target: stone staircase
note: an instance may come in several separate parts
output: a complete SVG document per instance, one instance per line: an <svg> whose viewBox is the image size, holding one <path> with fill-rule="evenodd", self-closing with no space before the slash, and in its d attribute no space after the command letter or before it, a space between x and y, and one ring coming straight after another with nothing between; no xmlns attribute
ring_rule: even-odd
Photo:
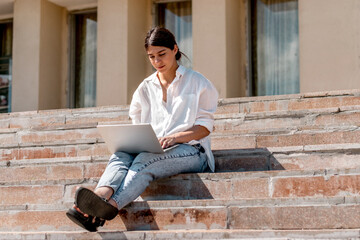
<svg viewBox="0 0 360 240"><path fill-rule="evenodd" d="M95 233L87 233L67 219L64 212L72 206L75 189L78 185L94 188L107 163L110 154L96 129L98 122L129 123L127 106L118 106L78 109L55 110L0 114L0 239L301 239L360 239L360 90L342 91L279 96L227 99L220 100L215 122L215 130L212 136L212 146L216 161L217 173L183 174L153 182L139 199L120 211L119 216Z"/></svg>

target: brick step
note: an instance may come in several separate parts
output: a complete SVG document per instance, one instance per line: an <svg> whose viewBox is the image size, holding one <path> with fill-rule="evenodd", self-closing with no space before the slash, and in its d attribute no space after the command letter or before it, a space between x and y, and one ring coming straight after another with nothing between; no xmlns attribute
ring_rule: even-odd
<svg viewBox="0 0 360 240"><path fill-rule="evenodd" d="M186 200L134 202L120 211L119 215L112 221L106 223L103 230L158 230L191 229L233 229L266 230L274 229L289 230L312 229L354 229L360 228L360 197L335 197L323 198L315 197L313 198L287 198L265 199L223 200ZM65 217L66 209L59 206L51 207L44 205L33 208L29 206L19 210L9 207L0 212L1 232L13 231L75 231L82 230Z"/></svg>
<svg viewBox="0 0 360 240"><path fill-rule="evenodd" d="M293 131L289 130L278 132L272 132L261 134L254 134L240 135L235 133L221 134L214 133L211 138L212 140L212 150L234 149L255 148L291 147L301 147L311 145L318 145L347 144L358 143L360 138L360 126L355 128L349 128L341 130L325 130L327 129L316 131Z"/></svg>
<svg viewBox="0 0 360 240"><path fill-rule="evenodd" d="M180 200L203 199L226 200L253 199L262 198L262 199L281 198L323 197L350 196L360 196L360 168L355 169L338 169L299 171L277 171L255 172L213 173L189 174L183 174L160 180L153 182L149 186L137 201L164 200ZM23 209L24 207L34 209L39 205L47 205L51 207L54 205L60 207L61 205L69 207L73 204L73 198L77 186L81 186L94 189L101 174L100 169L94 176L78 176L68 177L61 174L69 172L74 169L76 165L71 165L68 171L62 171L55 174L51 172L44 170L45 174L28 175L19 181L0 182L0 206ZM82 175L80 166L78 169L78 175ZM94 170L97 166L90 165ZM42 171L36 171L35 174Z"/></svg>
<svg viewBox="0 0 360 240"><path fill-rule="evenodd" d="M215 121L215 127L214 136L235 135L244 137L248 136L277 135L285 134L290 135L305 133L314 134L321 133L325 133L354 131L360 128L360 108L358 112L352 112L344 114L314 115L316 116L306 115L292 115L288 113L284 116L280 116L250 120L241 116L235 116L220 120ZM38 127L30 129L2 129L0 132L0 147L5 148L30 146L45 145L57 145L77 143L95 143L103 141L96 128L97 123L84 123L80 124L71 124L59 126L54 126ZM123 121L120 123L129 123L129 121ZM120 121L113 121L118 123Z"/></svg>
<svg viewBox="0 0 360 240"><path fill-rule="evenodd" d="M356 89L352 90L323 92L317 92L301 94L282 95L274 96L247 97L239 98L234 98L220 99L219 104L218 113L238 112L251 113L261 112L284 111L310 110L315 109L338 108L349 108L360 105L360 89Z"/></svg>
<svg viewBox="0 0 360 240"><path fill-rule="evenodd" d="M82 154L89 154L89 152L85 153L82 148L89 150L91 148L92 153L100 152L104 154L110 154L103 143L103 141L96 128L85 128L81 129L72 129L34 132L32 131L22 131L15 133L13 132L4 134L0 134L0 160L24 159L58 157L69 157L78 156ZM355 144L357 144L360 137L360 127L351 127L325 128L314 130L298 130L288 129L268 130L251 134L242 134L233 130L229 130L225 132L214 132L212 135L212 150L233 149L262 148L285 147L301 147L311 145Z"/></svg>
<svg viewBox="0 0 360 240"><path fill-rule="evenodd" d="M133 231L101 231L94 233L79 231L63 231L41 232L34 232L30 233L24 232L0 232L0 240L15 240L19 239L26 240L52 240L54 239L59 240L76 239L81 240L94 239L111 240L115 239L122 240L153 240L157 239L170 240L182 240L199 239L208 240L231 239L275 239L280 240L303 239L356 239L360 238L360 229L332 229L310 230L246 230L225 229L221 230L173 230Z"/></svg>
<svg viewBox="0 0 360 240"><path fill-rule="evenodd" d="M230 130L234 130L246 132L266 128L285 128L296 126L306 129L315 126L355 126L359 126L360 105L341 109L337 107L335 108L315 109L287 111L274 111L249 113L237 112L215 113L215 123L216 131ZM48 118L43 120L44 116L40 113L35 113L29 114L27 121L21 119L17 119L16 116L6 115L9 121L15 121L16 118L20 123L11 125L7 127L0 128L0 134L13 133L20 132L25 130L38 131L65 130L70 129L94 128L100 123L131 123L127 116L112 116L117 112L102 112L100 108L101 118L98 118L99 113L88 113L75 121L52 121L53 118L65 118L62 116L57 116L55 111L53 116L44 115ZM0 114L0 119L5 117ZM25 121L25 124L19 121Z"/></svg>
<svg viewBox="0 0 360 240"><path fill-rule="evenodd" d="M215 158L216 171L222 172L231 171L255 171L278 170L314 170L318 169L355 168L359 166L359 162L360 144L328 144L324 145L312 145L304 146L282 147L260 148L228 150L213 150Z"/></svg>
<svg viewBox="0 0 360 240"><path fill-rule="evenodd" d="M215 129L214 133L220 134L223 133L232 132L238 134L256 134L286 131L315 131L324 130L333 131L338 129L355 128L360 126L360 105L358 111L340 112L335 109L327 109L327 112L314 112L310 111L292 112L271 112L251 114L228 114L222 118L215 119Z"/></svg>
<svg viewBox="0 0 360 240"><path fill-rule="evenodd" d="M216 130L231 129L244 131L260 128L280 128L296 126L304 126L301 128L311 128L311 126L337 126L352 125L359 126L360 105L357 106L316 109L285 111L274 111L247 113L248 112L233 112L235 111L224 112L221 110L215 114L215 122ZM98 112L92 113L86 113L85 117L80 115L81 112L77 115L81 116L75 121L66 120L60 121L52 121L53 118L65 118L55 114L62 110L54 110L53 116L45 115L48 119L44 119L43 113L35 113L29 112L22 113L28 117L27 121L20 119L17 121L25 121L25 123L12 124L6 127L0 128L0 133L16 132L24 130L40 131L49 130L63 130L74 128L84 128L95 127L100 123L131 123L127 116L112 116L118 113L103 111L99 107ZM0 115L0 120L6 120L5 116L11 121L15 121L17 113L14 112L15 116L9 115ZM98 117L100 111L101 118Z"/></svg>
<svg viewBox="0 0 360 240"><path fill-rule="evenodd" d="M101 107L86 108L74 109L68 109L46 110L35 111L25 112L17 112L4 114L0 114L0 129L27 129L39 127L56 126L70 125L79 124L93 124L98 122L109 121L128 121L128 106L103 106Z"/></svg>
<svg viewBox="0 0 360 240"><path fill-rule="evenodd" d="M237 98L223 99L219 100L219 106L215 115L217 119L227 118L236 113L244 115L248 114L247 118L258 118L262 115L269 116L273 115L300 114L303 112L324 113L333 111L336 112L350 111L354 110L358 112L360 104L360 89L356 90L344 91L322 92L305 94L300 94L273 96L257 97ZM0 114L0 129L14 128L27 129L36 127L53 126L61 126L65 125L90 123L95 124L99 122L116 121L128 121L128 106L105 106L101 107L76 109L47 110L4 114Z"/></svg>
<svg viewBox="0 0 360 240"><path fill-rule="evenodd" d="M360 167L359 157L360 149L360 144L350 144L346 145L340 144L338 145L323 145L299 147L279 148L224 150L214 151L216 170L218 172L231 172L279 170L308 170L346 168L355 168ZM104 169L108 161L110 155L107 150L105 145L98 149L99 145L80 145L82 146L68 148L63 147L32 148L25 150L22 154L27 157L31 156L31 159L13 160L0 161L0 183L9 182L27 182L36 183L37 179L45 179L48 181L59 181L59 179L78 178L76 179L98 176ZM3 158L12 156L3 154Z"/></svg>
<svg viewBox="0 0 360 240"><path fill-rule="evenodd" d="M215 142L213 145L214 149L227 149L244 148L244 142L246 143L245 147L263 147L286 146L284 142L292 145L297 144L307 145L312 144L347 143L352 142L354 138L358 138L358 133L360 129L360 106L358 111L342 112L327 109L326 114L321 115L317 112L312 114L305 111L295 113L289 112L280 113L242 114L232 114L223 119L219 119L215 121L215 130L212 136ZM71 144L89 144L102 143L103 141L96 128L98 122L84 122L79 123L60 125L40 126L29 129L9 128L0 130L0 149L29 147L62 145ZM113 119L113 122L129 123L129 120L118 121ZM235 146L229 145L229 141L235 143Z"/></svg>

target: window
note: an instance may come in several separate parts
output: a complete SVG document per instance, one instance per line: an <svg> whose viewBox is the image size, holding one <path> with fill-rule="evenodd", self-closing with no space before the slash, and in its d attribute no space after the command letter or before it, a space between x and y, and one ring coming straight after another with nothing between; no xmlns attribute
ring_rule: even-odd
<svg viewBox="0 0 360 240"><path fill-rule="evenodd" d="M269 95L290 94L299 92L299 48L298 11L298 0L256 0L252 2L251 10L252 22L252 38L251 42L252 46L252 74L253 80L252 91L255 96Z"/></svg>
<svg viewBox="0 0 360 240"><path fill-rule="evenodd" d="M96 106L96 74L97 52L97 12L88 12L86 13L77 13L71 15L71 22L72 26L71 31L71 35L70 72L69 95L69 107L73 108L92 107Z"/></svg>
<svg viewBox="0 0 360 240"><path fill-rule="evenodd" d="M161 3L159 1L155 5L157 14L156 25L162 26L168 29L175 35L177 43L180 49L188 58L182 57L181 63L187 67L192 67L192 6L191 1L181 1Z"/></svg>
<svg viewBox="0 0 360 240"><path fill-rule="evenodd" d="M0 113L4 113L11 112L11 86L12 72L11 68L12 64L12 50L13 28L13 22L2 22L0 25Z"/></svg>

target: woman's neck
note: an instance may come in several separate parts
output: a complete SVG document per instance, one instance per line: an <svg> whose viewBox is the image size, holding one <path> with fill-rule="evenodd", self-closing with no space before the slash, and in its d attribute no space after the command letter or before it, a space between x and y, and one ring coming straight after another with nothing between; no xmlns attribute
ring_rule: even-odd
<svg viewBox="0 0 360 240"><path fill-rule="evenodd" d="M170 85L171 83L174 79L176 75L176 71L178 67L178 64L174 64L174 66L170 69L169 70L169 71L163 73L159 72L158 75L159 80L165 85Z"/></svg>

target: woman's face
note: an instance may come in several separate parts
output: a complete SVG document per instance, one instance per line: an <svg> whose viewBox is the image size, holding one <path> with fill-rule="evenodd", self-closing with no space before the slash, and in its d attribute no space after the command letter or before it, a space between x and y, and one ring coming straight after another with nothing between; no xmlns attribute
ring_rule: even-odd
<svg viewBox="0 0 360 240"><path fill-rule="evenodd" d="M170 48L159 46L149 46L147 50L147 53L150 61L152 65L157 71L161 73L165 73L169 71L170 70L174 69L175 65L177 68L177 62L175 56L178 50L177 44L172 51Z"/></svg>

